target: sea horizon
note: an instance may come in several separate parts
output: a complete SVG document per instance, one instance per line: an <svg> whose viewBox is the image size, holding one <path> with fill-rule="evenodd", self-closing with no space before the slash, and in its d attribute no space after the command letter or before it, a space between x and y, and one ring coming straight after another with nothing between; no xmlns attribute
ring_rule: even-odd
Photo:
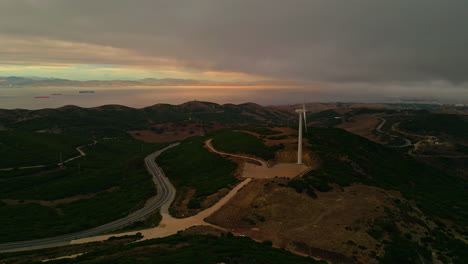
<svg viewBox="0 0 468 264"><path fill-rule="evenodd" d="M251 102L266 106L296 104L307 102L326 103L334 102L353 103L415 103L450 104L465 103L448 100L439 100L435 101L430 98L425 99L417 98L413 100L406 98L388 96L376 94L368 94L364 97L360 94L350 95L339 95L332 92L322 91L311 91L304 88L292 88L286 89L270 87L241 88L237 87L196 87L164 86L154 87L24 87L0 88L0 109L23 109L34 110L46 108L57 108L68 105L73 105L88 108L111 104L120 105L136 108L141 108L160 103L179 104L190 101L206 101L221 104L231 103L236 104ZM94 91L94 93L80 93L80 91Z"/></svg>

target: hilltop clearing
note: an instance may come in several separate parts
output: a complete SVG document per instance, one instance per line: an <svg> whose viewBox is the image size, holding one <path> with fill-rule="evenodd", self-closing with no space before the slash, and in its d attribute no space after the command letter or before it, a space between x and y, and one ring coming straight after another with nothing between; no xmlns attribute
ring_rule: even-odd
<svg viewBox="0 0 468 264"><path fill-rule="evenodd" d="M260 240L272 240L275 245L326 259L334 262L353 263L357 260L362 263L423 263L436 258L445 263L449 258L455 263L462 263L466 257L467 247L465 243L467 212L465 181L433 168L391 149L340 129L328 128L309 128L308 141L309 147L320 163L320 167L299 178L291 180L279 179L256 180L246 187L223 208L208 218L209 222L228 228Z"/></svg>

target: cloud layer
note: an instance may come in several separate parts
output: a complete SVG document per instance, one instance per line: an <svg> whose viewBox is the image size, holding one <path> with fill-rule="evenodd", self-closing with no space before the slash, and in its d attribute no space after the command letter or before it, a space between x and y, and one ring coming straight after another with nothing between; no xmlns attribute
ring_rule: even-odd
<svg viewBox="0 0 468 264"><path fill-rule="evenodd" d="M386 1L364 0L349 1L335 0L267 0L245 1L211 0L181 1L73 0L52 0L34 1L2 0L0 7L0 62L16 64L59 63L111 64L151 67L171 67L186 69L195 69L201 72L227 72L246 73L274 78L333 83L364 83L371 84L388 83L411 84L423 82L440 82L458 87L467 81L468 54L465 50L468 45L468 1L462 0L441 1L437 0L398 0Z"/></svg>

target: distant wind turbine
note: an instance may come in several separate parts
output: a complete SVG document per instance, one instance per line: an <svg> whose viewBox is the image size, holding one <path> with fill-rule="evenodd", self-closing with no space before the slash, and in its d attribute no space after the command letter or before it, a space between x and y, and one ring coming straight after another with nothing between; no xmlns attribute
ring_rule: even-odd
<svg viewBox="0 0 468 264"><path fill-rule="evenodd" d="M303 108L301 109L296 109L295 112L298 113L299 119L299 124L298 143L298 151L297 164L302 164L302 119L304 119L304 124L307 134L307 128L306 113L305 104L303 104Z"/></svg>

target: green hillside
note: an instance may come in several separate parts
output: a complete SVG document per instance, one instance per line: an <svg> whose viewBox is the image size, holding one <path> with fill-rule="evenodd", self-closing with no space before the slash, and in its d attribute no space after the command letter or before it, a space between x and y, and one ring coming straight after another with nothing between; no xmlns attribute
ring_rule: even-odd
<svg viewBox="0 0 468 264"><path fill-rule="evenodd" d="M223 130L211 133L210 136L214 138L212 142L214 147L218 150L229 153L242 153L251 155L267 160L274 159L276 151L282 148L281 145L271 146L267 146L263 144L262 140L253 135L241 132L229 130Z"/></svg>
<svg viewBox="0 0 468 264"><path fill-rule="evenodd" d="M0 171L0 199L11 199L15 202L0 202L0 242L23 240L57 235L81 230L100 225L125 216L130 212L142 207L148 198L156 194L154 184L143 163L144 156L164 146L160 144L145 144L135 141L106 140L93 146L85 148L86 156L67 163L64 168L52 167L41 169L10 171Z"/></svg>
<svg viewBox="0 0 468 264"><path fill-rule="evenodd" d="M92 143L92 140L80 137L47 133L43 133L20 131L7 131L0 131L0 156L2 157L0 160L0 168L38 165L47 164L55 164L60 162L60 152L62 155L62 160L64 160L79 155L79 153L76 149L76 147L87 144Z"/></svg>
<svg viewBox="0 0 468 264"><path fill-rule="evenodd" d="M0 126L28 131L49 130L59 131L65 134L93 137L128 137L126 131L133 130L146 129L156 124L171 122L193 121L198 122L212 122L232 125L265 123L277 123L282 122L284 118L290 116L290 113L254 104L245 104L235 105L231 104L221 105L208 102L192 101L179 105L159 104L139 109L116 105L107 105L91 108L83 108L75 106L66 106L55 109L27 110L8 110L0 109Z"/></svg>
<svg viewBox="0 0 468 264"><path fill-rule="evenodd" d="M451 114L435 114L426 112L422 112L407 118L400 123L400 128L417 134L430 135L442 135L447 134L459 139L466 139L468 131L468 118L467 116Z"/></svg>
<svg viewBox="0 0 468 264"><path fill-rule="evenodd" d="M466 180L454 176L425 164L395 150L373 142L340 129L332 128L311 128L308 135L309 143L309 148L319 159L321 166L317 169L310 172L302 178L290 182L289 186L300 192L306 191L312 198L317 198L316 191L326 192L332 189L334 184L344 187L356 183L361 183L386 189L399 191L410 203L393 199L399 210L393 211L385 207L386 217L374 219L366 233L385 244L385 255L379 259L379 263L422 263L423 259L432 260L431 250L436 249L438 259L444 263L465 263L467 258L468 246L455 232L466 238L468 214L468 196L466 192L467 184ZM430 231L424 233L424 238L413 237L411 229L418 225ZM424 220L418 219L414 214L420 210L424 213ZM414 202L418 209L411 206ZM404 234L405 227L409 232Z"/></svg>
<svg viewBox="0 0 468 264"><path fill-rule="evenodd" d="M416 201L418 207L430 215L453 220L462 226L466 226L468 217L468 197L465 191L466 187L466 180L460 179L422 163L406 155L340 129L328 128L312 128L308 135L311 151L319 157L321 162L321 168L311 173L311 183L326 189L329 183L336 183L343 187L357 182L400 191L406 198Z"/></svg>
<svg viewBox="0 0 468 264"><path fill-rule="evenodd" d="M104 106L97 108L84 108L69 106L55 109L47 109L32 111L23 114L29 117L22 121L6 124L8 127L20 130L33 131L48 129L55 129L59 130L64 134L101 137L111 137L113 136L126 137L126 131L147 127L147 119L142 110L135 109L121 106Z"/></svg>
<svg viewBox="0 0 468 264"><path fill-rule="evenodd" d="M63 259L47 262L52 264L77 263L114 263L118 264L122 263L168 263L187 264L191 263L206 264L220 263L245 264L270 264L291 263L300 264L327 263L322 261L316 261L310 258L295 255L283 249L279 249L271 247L271 242L259 243L245 237L235 237L229 234L220 236L208 235L184 235L177 234L168 237L123 245L119 245L104 247L97 245L98 249L94 248L88 248L85 254L74 259ZM9 253L5 254L0 254L0 261L3 259L14 261L16 253ZM23 253L25 259L35 257L32 251L31 257Z"/></svg>
<svg viewBox="0 0 468 264"><path fill-rule="evenodd" d="M234 175L237 165L233 162L217 154L211 152L204 147L204 141L209 138L204 137L193 137L184 141L178 146L168 150L161 154L157 159L158 163L164 171L166 175L178 190L185 186L196 189L195 197L193 197L191 204L195 207L209 195L214 193L220 189L236 182Z"/></svg>

